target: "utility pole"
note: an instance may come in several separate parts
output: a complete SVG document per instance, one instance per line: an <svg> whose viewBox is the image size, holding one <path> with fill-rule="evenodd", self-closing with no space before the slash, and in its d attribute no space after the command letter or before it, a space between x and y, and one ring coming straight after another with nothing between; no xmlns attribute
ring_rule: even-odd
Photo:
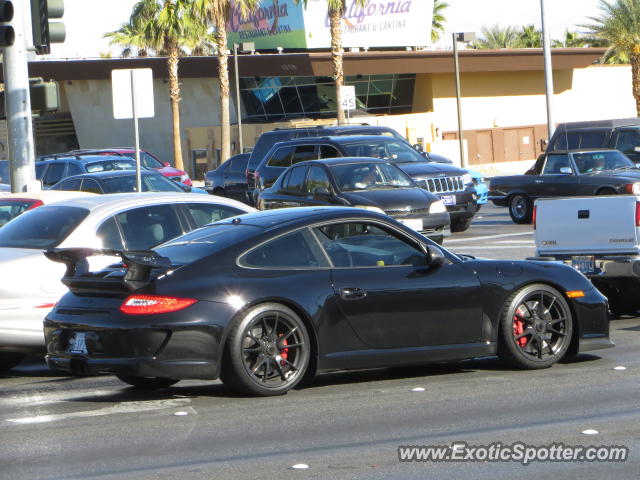
<svg viewBox="0 0 640 480"><path fill-rule="evenodd" d="M464 135L462 115L461 96L460 71L458 47L458 42L468 43L473 41L477 38L474 32L458 32L452 34L453 47L454 67L457 112L458 128L458 134L461 165L463 169L468 167L468 161L466 149L464 147Z"/></svg>
<svg viewBox="0 0 640 480"><path fill-rule="evenodd" d="M9 143L8 147L10 168L11 188L14 193L28 191L35 184L35 154L34 150L32 116L30 96L27 50L30 43L27 39L27 34L31 32L26 23L30 21L29 2L14 2L15 8L13 14L12 26L15 33L15 39L12 45L3 47L3 69L5 93L5 106Z"/></svg>
<svg viewBox="0 0 640 480"><path fill-rule="evenodd" d="M545 0L540 0L541 6L541 14L542 32L543 44L544 66L545 75L546 95L547 118L548 134L549 140L552 136L555 129L555 125L553 111L553 96L554 92L553 81L553 74L551 53L550 38L547 26L547 21L545 7Z"/></svg>

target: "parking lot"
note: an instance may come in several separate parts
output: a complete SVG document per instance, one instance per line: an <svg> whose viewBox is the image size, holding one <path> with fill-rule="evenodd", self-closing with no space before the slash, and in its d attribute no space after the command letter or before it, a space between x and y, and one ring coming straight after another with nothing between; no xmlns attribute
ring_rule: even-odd
<svg viewBox="0 0 640 480"><path fill-rule="evenodd" d="M0 478L118 479L303 478L313 479L380 478L567 478L634 477L639 470L637 425L640 421L640 362L636 353L640 339L640 318L625 317L611 322L611 336L617 348L582 354L546 370L516 371L491 358L448 364L324 375L286 395L267 398L248 398L234 395L219 382L183 381L161 392L136 392L112 377L68 377L49 372L36 357L0 380ZM537 446L559 443L566 445L626 445L632 452L626 463L534 463L525 467L518 463L398 462L399 445L436 445L465 442L471 445L508 444L518 441ZM513 224L504 208L484 206L468 231L448 238L444 245L456 252L490 258L521 259L534 255L532 226ZM291 469L301 463L309 468ZM582 432L596 430L592 436Z"/></svg>

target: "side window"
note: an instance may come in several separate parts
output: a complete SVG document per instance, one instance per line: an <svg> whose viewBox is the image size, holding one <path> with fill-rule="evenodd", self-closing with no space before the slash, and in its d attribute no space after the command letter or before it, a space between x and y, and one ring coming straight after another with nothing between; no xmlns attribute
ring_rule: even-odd
<svg viewBox="0 0 640 480"><path fill-rule="evenodd" d="M328 266L315 240L308 230L305 229L282 236L264 244L247 253L240 261L241 265L250 267L283 269L292 268L315 268Z"/></svg>
<svg viewBox="0 0 640 480"><path fill-rule="evenodd" d="M301 192L304 182L308 166L301 166L299 167L292 168L290 173L287 178L283 181L282 188L288 192Z"/></svg>
<svg viewBox="0 0 640 480"><path fill-rule="evenodd" d="M66 180L62 182L60 182L59 187L60 188L55 188L56 190L75 191L79 191L80 189L81 179L79 178L74 178L72 179Z"/></svg>
<svg viewBox="0 0 640 480"><path fill-rule="evenodd" d="M162 163L157 160L149 154L145 152L140 152L140 158L141 164L144 168L153 169L158 168L162 168ZM132 157L135 162L135 153Z"/></svg>
<svg viewBox="0 0 640 480"><path fill-rule="evenodd" d="M81 188L77 188L80 190L86 192L100 194L102 193L100 186L97 181L94 180L89 178L86 178L82 180L82 184Z"/></svg>
<svg viewBox="0 0 640 480"><path fill-rule="evenodd" d="M300 162L309 160L313 160L318 158L318 153L317 146L313 145L300 145L295 148L295 151L292 160L292 165L296 164Z"/></svg>
<svg viewBox="0 0 640 480"><path fill-rule="evenodd" d="M274 167L290 167L291 163L294 147L284 147L276 150L270 158L267 165Z"/></svg>
<svg viewBox="0 0 640 480"><path fill-rule="evenodd" d="M312 166L310 169L309 174L307 178L305 191L309 193L313 194L317 188L325 188L330 191L330 182L326 172L324 168L319 166Z"/></svg>
<svg viewBox="0 0 640 480"><path fill-rule="evenodd" d="M65 168L65 163L51 163L45 174L42 180L43 185L51 186L62 180Z"/></svg>
<svg viewBox="0 0 640 480"><path fill-rule="evenodd" d="M122 238L115 217L111 217L101 224L97 231L97 237L102 241L102 248L109 249L120 250L124 249Z"/></svg>
<svg viewBox="0 0 640 480"><path fill-rule="evenodd" d="M129 250L146 250L158 244L162 243L183 233L180 222L175 210L169 205L157 205L137 208L116 215L116 218L122 230L126 247Z"/></svg>
<svg viewBox="0 0 640 480"><path fill-rule="evenodd" d="M239 174L240 173L244 174L245 173L247 164L248 156L243 156L233 160L229 170L233 173Z"/></svg>
<svg viewBox="0 0 640 480"><path fill-rule="evenodd" d="M36 163L36 179L41 180L43 177L43 175L47 166L47 164L43 162L38 162L40 163Z"/></svg>
<svg viewBox="0 0 640 480"><path fill-rule="evenodd" d="M337 158L341 157L341 156L337 149L334 147L330 145L321 145L320 148L320 159L331 158Z"/></svg>
<svg viewBox="0 0 640 480"><path fill-rule="evenodd" d="M241 210L230 206L206 203L188 203L187 207L196 227L197 228L222 219L246 213Z"/></svg>
<svg viewBox="0 0 640 480"><path fill-rule="evenodd" d="M316 235L335 267L380 267L406 265L421 266L427 263L426 256L420 249L393 233L380 226L369 223L356 222L348 223L332 224L314 228Z"/></svg>
<svg viewBox="0 0 640 480"><path fill-rule="evenodd" d="M68 163L68 168L66 176L80 175L86 172L78 165L72 162Z"/></svg>
<svg viewBox="0 0 640 480"><path fill-rule="evenodd" d="M630 130L620 130L617 132L616 139L615 148L625 153L636 153L635 150L636 147L640 147L640 131L636 129Z"/></svg>
<svg viewBox="0 0 640 480"><path fill-rule="evenodd" d="M545 175L554 175L561 174L561 168L571 167L568 155L564 154L559 155L549 155L545 164L542 174Z"/></svg>

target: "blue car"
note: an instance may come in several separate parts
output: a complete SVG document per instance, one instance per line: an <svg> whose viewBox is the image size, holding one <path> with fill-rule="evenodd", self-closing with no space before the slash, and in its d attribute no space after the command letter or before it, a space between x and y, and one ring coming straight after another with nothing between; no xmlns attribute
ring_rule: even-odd
<svg viewBox="0 0 640 480"><path fill-rule="evenodd" d="M477 197L476 203L477 205L477 210L480 210L481 206L488 202L488 187L483 176L480 172L474 170L466 169L469 174L471 175L475 189Z"/></svg>

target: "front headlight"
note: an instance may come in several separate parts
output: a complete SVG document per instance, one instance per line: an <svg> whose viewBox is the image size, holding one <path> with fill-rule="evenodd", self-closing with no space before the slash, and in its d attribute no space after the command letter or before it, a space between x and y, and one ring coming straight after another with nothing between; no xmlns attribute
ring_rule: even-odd
<svg viewBox="0 0 640 480"><path fill-rule="evenodd" d="M360 208L371 211L379 213L385 214L385 213L381 208L373 206L359 205L355 205L352 207L356 208Z"/></svg>
<svg viewBox="0 0 640 480"><path fill-rule="evenodd" d="M437 200L432 203L429 208L429 213L432 214L440 213L444 213L448 210L446 210L446 206L444 204L441 200Z"/></svg>
<svg viewBox="0 0 640 480"><path fill-rule="evenodd" d="M468 173L467 173L462 176L463 181L464 185L473 183L473 180L470 174Z"/></svg>

